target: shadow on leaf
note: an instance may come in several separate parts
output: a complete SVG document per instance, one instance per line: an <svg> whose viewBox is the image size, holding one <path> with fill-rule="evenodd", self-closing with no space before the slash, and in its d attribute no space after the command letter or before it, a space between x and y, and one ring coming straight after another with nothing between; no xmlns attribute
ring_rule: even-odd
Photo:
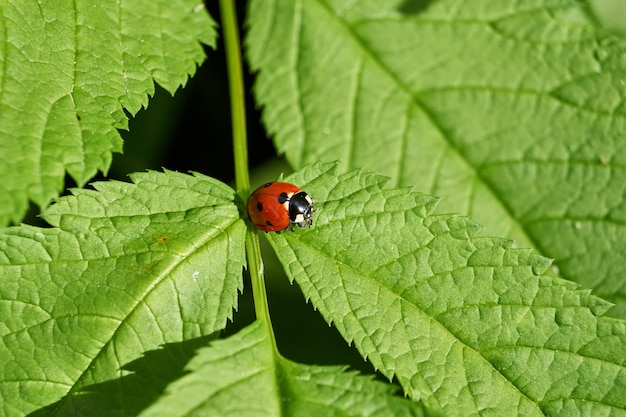
<svg viewBox="0 0 626 417"><path fill-rule="evenodd" d="M405 0L398 8L398 12L408 15L416 15L425 11L433 2L433 0Z"/></svg>
<svg viewBox="0 0 626 417"><path fill-rule="evenodd" d="M211 341L217 338L218 333L183 342L166 344L155 350L145 352L142 357L123 365L121 369L131 373L110 381L85 386L75 393L70 393L59 401L30 413L27 417L41 417L53 415L62 415L103 417L136 415L160 397L168 384L181 377L185 372L184 367L193 356L198 348L205 346Z"/></svg>

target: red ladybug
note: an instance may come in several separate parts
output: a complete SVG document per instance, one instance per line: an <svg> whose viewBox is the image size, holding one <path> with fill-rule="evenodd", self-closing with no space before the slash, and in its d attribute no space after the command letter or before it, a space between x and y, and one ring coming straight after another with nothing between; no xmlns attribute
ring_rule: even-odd
<svg viewBox="0 0 626 417"><path fill-rule="evenodd" d="M250 220L257 229L267 232L278 232L287 229L292 230L296 225L301 228L310 227L312 224L312 213L314 209L314 201L307 193L303 191L296 185L284 182L270 182L261 186L252 192L247 202L247 210Z"/></svg>

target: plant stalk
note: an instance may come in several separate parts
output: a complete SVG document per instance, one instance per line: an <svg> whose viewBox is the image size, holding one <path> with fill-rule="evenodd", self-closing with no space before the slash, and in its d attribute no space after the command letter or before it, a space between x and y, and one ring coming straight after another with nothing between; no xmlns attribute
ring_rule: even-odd
<svg viewBox="0 0 626 417"><path fill-rule="evenodd" d="M236 186L239 195L245 202L250 192L250 181L249 177L245 109L245 101L241 52L235 4L235 0L220 0L220 11L222 19L222 23L229 83L235 169ZM271 324L264 278L263 268L258 235L255 231L249 231L246 236L246 250L252 287L256 318L265 322L270 333L272 342L277 352L277 347Z"/></svg>
<svg viewBox="0 0 626 417"><path fill-rule="evenodd" d="M248 168L248 159L246 125L245 101L241 53L235 4L235 0L220 0L220 9L222 20L222 27L224 39L229 86L233 143L235 170L236 188L241 197L247 197L250 191L250 182Z"/></svg>

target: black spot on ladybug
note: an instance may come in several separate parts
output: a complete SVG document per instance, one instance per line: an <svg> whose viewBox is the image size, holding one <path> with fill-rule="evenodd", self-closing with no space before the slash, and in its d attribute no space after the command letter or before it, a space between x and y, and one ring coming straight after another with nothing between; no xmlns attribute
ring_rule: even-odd
<svg viewBox="0 0 626 417"><path fill-rule="evenodd" d="M268 220L265 221L266 225L271 226L273 226L272 222Z"/></svg>
<svg viewBox="0 0 626 417"><path fill-rule="evenodd" d="M266 188L267 188L271 186L273 183L274 182L270 182L266 183L261 187Z"/></svg>
<svg viewBox="0 0 626 417"><path fill-rule="evenodd" d="M256 206L257 210L257 211L261 212L263 210L263 206L261 202L257 202Z"/></svg>
<svg viewBox="0 0 626 417"><path fill-rule="evenodd" d="M280 204L284 204L285 202L289 201L289 197L286 192L282 192L278 197L278 201Z"/></svg>

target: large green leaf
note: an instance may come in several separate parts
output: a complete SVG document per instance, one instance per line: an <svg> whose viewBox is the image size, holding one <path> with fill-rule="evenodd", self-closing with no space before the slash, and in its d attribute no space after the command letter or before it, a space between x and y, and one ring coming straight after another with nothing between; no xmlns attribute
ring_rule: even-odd
<svg viewBox="0 0 626 417"><path fill-rule="evenodd" d="M117 129L128 127L123 108L134 115L154 92L155 81L172 93L181 85L205 57L199 41L213 46L216 35L213 23L200 2L193 0L171 0L117 2L111 0L91 1L47 0L5 0L0 3L0 161L0 225L21 220L28 206L29 199L43 207L62 190L66 171L81 186L99 170L106 172L111 162L111 152L121 152L122 143Z"/></svg>
<svg viewBox="0 0 626 417"><path fill-rule="evenodd" d="M484 415L557 416L588 415L624 415L626 402L626 322L602 316L610 305L570 282L552 276L547 259L534 254L532 250L513 248L510 241L477 236L478 226L465 217L432 214L438 200L408 189L384 189L386 179L374 174L355 171L336 176L334 165L316 165L287 178L303 187L317 202L314 228L295 233L271 234L269 240L289 274L328 322L332 322L348 342L354 343L362 355L388 377L396 377L410 397L424 401L429 410L448 416Z"/></svg>
<svg viewBox="0 0 626 417"><path fill-rule="evenodd" d="M347 373L340 367L309 366L292 362L278 355L271 340L272 335L262 322L256 322L228 339L213 343L212 347L201 349L188 366L190 373L168 387L168 394L143 413L141 417L207 416L310 417L352 416L405 417L423 415L418 404L395 396L391 387L354 373Z"/></svg>
<svg viewBox="0 0 626 417"><path fill-rule="evenodd" d="M96 190L78 190L44 212L53 228L13 227L0 231L0 392L4 414L12 417L35 411L35 416L87 414L91 416L134 415L147 408L157 414L175 410L237 410L245 405L239 398L261 398L248 404L277 412L288 409L295 415L324 415L327 409L348 409L365 415L372 410L414 409L385 395L369 398L370 394L387 390L361 385L365 396L349 388L361 386L360 379L331 368L310 368L284 361L275 351L266 329L248 330L203 352L190 366L191 373L163 390L182 375L182 363L230 318L241 281L245 227L236 193L224 184L203 176L153 172L133 175L134 184L115 182L95 183ZM384 189L385 177L357 170L338 176L336 164L315 164L286 179L299 184L317 200L313 228L267 236L287 270L322 314L385 376L396 377L408 395L432 412L448 415L531 415L618 414L626 408L626 331L624 321L602 317L609 304L550 274L549 262L528 249L512 248L510 241L475 236L480 227L468 219L454 215L433 215L437 199L402 188Z"/></svg>
<svg viewBox="0 0 626 417"><path fill-rule="evenodd" d="M255 90L257 101L264 106L263 118L279 149L296 168L320 160L342 160L344 169L368 168L390 177L393 184L407 185L444 198L438 210L470 215L493 235L514 238L520 246L534 247L555 260L563 276L596 289L598 294L620 303L621 312L626 315L626 279L626 229L625 225L626 162L626 49L624 41L609 35L590 24L577 0L489 0L460 2L456 0L411 1L334 1L312 0L284 1L252 0L248 20L248 59L258 74Z"/></svg>
<svg viewBox="0 0 626 417"><path fill-rule="evenodd" d="M93 184L97 190L74 190L74 195L63 198L45 212L45 218L55 227L46 229L22 226L0 230L0 391L2 415L23 415L41 407L49 407L57 415L77 415L84 407L90 416L112 416L112 410L131 416L160 394L159 386L167 383L173 357L179 357L180 350L172 347L164 354L166 361L146 361L141 379L124 378L143 353L169 343L177 343L207 336L223 328L236 305L238 289L242 289L241 273L244 262L244 239L246 227L239 215L233 190L218 181L202 176L150 172L131 176L135 184L111 182Z"/></svg>

